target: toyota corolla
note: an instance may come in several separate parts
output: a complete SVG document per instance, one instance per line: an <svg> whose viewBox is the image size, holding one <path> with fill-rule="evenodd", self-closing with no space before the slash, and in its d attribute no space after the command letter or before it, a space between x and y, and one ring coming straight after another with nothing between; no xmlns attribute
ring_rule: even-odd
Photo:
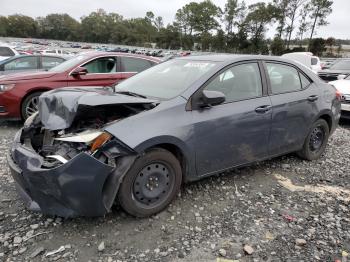
<svg viewBox="0 0 350 262"><path fill-rule="evenodd" d="M100 216L110 211L116 199L125 211L139 217L149 216L163 210L176 196L182 183L197 180L225 170L296 151L302 159L313 160L319 158L325 150L328 138L337 127L340 114L340 96L332 86L322 81L311 71L301 65L285 59L261 56L210 55L179 58L162 63L130 78L112 88L63 88L44 93L39 100L39 113L32 115L16 135L8 157L8 162L20 194L29 209L40 211L45 214L67 217L78 216Z"/></svg>

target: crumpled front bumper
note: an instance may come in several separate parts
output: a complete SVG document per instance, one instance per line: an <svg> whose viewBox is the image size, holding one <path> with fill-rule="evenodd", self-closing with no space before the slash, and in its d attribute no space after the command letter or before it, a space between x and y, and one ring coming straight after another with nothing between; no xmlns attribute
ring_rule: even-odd
<svg viewBox="0 0 350 262"><path fill-rule="evenodd" d="M20 140L21 130L16 134L14 142L7 157L8 163L18 191L28 208L34 211L39 211L47 215L56 215L64 217L85 216L101 216L109 212L113 204L121 182L123 177L129 169L136 157L132 155L128 156L124 156L119 159L116 167L109 166L101 162L89 154L82 152L66 163L58 167L50 169L45 169L41 168L43 158L33 150L21 144Z"/></svg>

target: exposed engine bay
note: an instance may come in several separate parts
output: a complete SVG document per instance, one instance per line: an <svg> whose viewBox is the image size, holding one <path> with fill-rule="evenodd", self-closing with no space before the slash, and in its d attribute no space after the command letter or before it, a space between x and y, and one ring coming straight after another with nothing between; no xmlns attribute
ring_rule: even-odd
<svg viewBox="0 0 350 262"><path fill-rule="evenodd" d="M118 144L119 151L124 145L110 134L103 131L103 127L139 113L153 108L158 104L153 101L141 98L113 93L110 89L102 88L97 89L64 89L56 90L46 93L40 98L39 105L39 114L35 114L27 120L24 126L21 137L21 142L28 147L31 148L43 158L42 168L54 168L66 163L80 153L85 152L93 156L103 163L107 164L111 166L116 166L116 153L112 146Z"/></svg>

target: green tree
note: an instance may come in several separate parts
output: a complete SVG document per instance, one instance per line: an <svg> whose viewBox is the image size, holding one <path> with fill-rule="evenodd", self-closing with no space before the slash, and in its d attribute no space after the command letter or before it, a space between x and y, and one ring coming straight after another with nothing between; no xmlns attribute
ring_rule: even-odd
<svg viewBox="0 0 350 262"><path fill-rule="evenodd" d="M311 39L309 43L309 49L314 55L318 56L322 56L323 53L326 49L326 41L322 38L314 38L316 39Z"/></svg>
<svg viewBox="0 0 350 262"><path fill-rule="evenodd" d="M163 18L160 16L156 17L154 20L154 24L158 31L162 28L164 27L164 25Z"/></svg>
<svg viewBox="0 0 350 262"><path fill-rule="evenodd" d="M36 21L32 18L28 16L17 14L13 15L8 16L7 20L8 24L7 29L7 36L17 37L21 37L25 38L30 37L36 37L37 35L37 25Z"/></svg>
<svg viewBox="0 0 350 262"><path fill-rule="evenodd" d="M299 22L299 26L297 35L298 35L300 42L299 41L300 45L301 46L304 39L304 35L310 28L311 24L309 20L308 21L310 9L310 3L306 1L300 10L299 17L300 17Z"/></svg>
<svg viewBox="0 0 350 262"><path fill-rule="evenodd" d="M73 18L66 14L51 14L43 18L37 18L38 28L41 37L45 38L54 39L75 40L79 40L80 23Z"/></svg>
<svg viewBox="0 0 350 262"><path fill-rule="evenodd" d="M329 48L329 56L333 56L333 46L337 45L336 44L336 39L334 37L330 37L328 38L327 38L325 42L326 46L330 47Z"/></svg>
<svg viewBox="0 0 350 262"><path fill-rule="evenodd" d="M327 25L328 23L326 19L332 12L332 9L333 1L329 0L311 0L310 5L310 17L313 21L311 29L310 41L312 39L315 32L315 29L318 27Z"/></svg>
<svg viewBox="0 0 350 262"><path fill-rule="evenodd" d="M288 6L286 14L286 17L289 19L289 23L287 29L287 48L288 50L290 45L292 34L295 28L295 24L299 14L298 15L298 11L302 6L303 8L304 4L309 0L290 0Z"/></svg>
<svg viewBox="0 0 350 262"><path fill-rule="evenodd" d="M264 34L266 30L267 25L271 23L274 17L274 14L276 10L274 6L270 4L266 5L264 2L260 2L249 6L249 12L246 18L246 29L249 34L251 38L252 47L250 48L250 52L256 53L261 53L262 51L266 54L266 48L267 46L264 40Z"/></svg>
<svg viewBox="0 0 350 262"><path fill-rule="evenodd" d="M219 24L218 20L221 16L221 12L220 8L213 4L210 0L208 0L198 3L192 2L186 5L177 11L175 18L178 25L181 30L184 34L184 38L189 35L193 40L192 35L194 31L200 40L202 45L202 50L206 50L210 41L209 36L211 31L219 28Z"/></svg>
<svg viewBox="0 0 350 262"><path fill-rule="evenodd" d="M280 37L276 36L273 40L270 45L270 49L272 54L275 55L279 56L283 54L285 50L285 44L283 40Z"/></svg>
<svg viewBox="0 0 350 262"><path fill-rule="evenodd" d="M286 20L288 9L288 8L290 1L288 0L273 0L273 4L275 8L275 13L274 15L276 19L278 24L277 31L277 36L278 38L282 38L282 36L285 30L286 24Z"/></svg>
<svg viewBox="0 0 350 262"><path fill-rule="evenodd" d="M0 16L0 36L4 37L8 36L7 35L8 22L7 17L3 16Z"/></svg>

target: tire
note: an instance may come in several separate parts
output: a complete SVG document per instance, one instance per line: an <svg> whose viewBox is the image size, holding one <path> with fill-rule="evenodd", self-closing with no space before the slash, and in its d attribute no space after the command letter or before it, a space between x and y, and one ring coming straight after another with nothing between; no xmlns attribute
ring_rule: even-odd
<svg viewBox="0 0 350 262"><path fill-rule="evenodd" d="M300 158L311 161L320 158L320 157L324 152L327 145L328 140L329 136L329 128L328 124L325 120L321 119L318 119L312 126L308 135L305 140L303 147L300 151L297 152L297 154Z"/></svg>
<svg viewBox="0 0 350 262"><path fill-rule="evenodd" d="M38 110L38 99L42 92L35 92L29 95L23 100L21 108L21 115L23 120L25 120L31 115Z"/></svg>
<svg viewBox="0 0 350 262"><path fill-rule="evenodd" d="M182 179L182 172L180 164L178 160L173 154L168 151L163 149L156 148L147 152L137 159L124 178L118 193L118 199L120 204L125 211L130 214L137 217L147 217L155 214L161 211L170 204L180 190Z"/></svg>

